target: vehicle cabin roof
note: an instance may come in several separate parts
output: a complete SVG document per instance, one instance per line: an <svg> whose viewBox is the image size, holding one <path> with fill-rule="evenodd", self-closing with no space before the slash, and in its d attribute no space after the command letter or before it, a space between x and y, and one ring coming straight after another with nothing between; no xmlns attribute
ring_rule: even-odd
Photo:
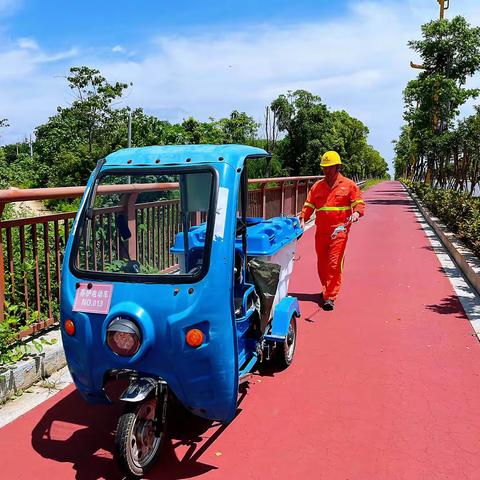
<svg viewBox="0 0 480 480"><path fill-rule="evenodd" d="M173 166L210 163L217 162L224 162L235 168L243 167L244 161L247 156L264 157L270 155L264 150L256 147L228 144L230 145L177 145L155 146L122 149L107 156L105 166L124 166L128 167L145 166L162 166L171 165Z"/></svg>

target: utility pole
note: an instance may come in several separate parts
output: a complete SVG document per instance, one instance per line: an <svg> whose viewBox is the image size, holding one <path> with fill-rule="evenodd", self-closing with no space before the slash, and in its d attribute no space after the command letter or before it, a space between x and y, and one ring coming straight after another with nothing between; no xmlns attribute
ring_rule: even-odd
<svg viewBox="0 0 480 480"><path fill-rule="evenodd" d="M132 114L130 110L128 113L128 132L127 143L127 147L130 148L131 146L132 128Z"/></svg>
<svg viewBox="0 0 480 480"><path fill-rule="evenodd" d="M132 122L132 115L130 109L128 112L128 127L127 132L128 130L127 137L127 147L130 148L131 148L131 144ZM131 182L131 176L128 176L127 179L127 183L130 184Z"/></svg>
<svg viewBox="0 0 480 480"><path fill-rule="evenodd" d="M30 133L29 139L30 155L31 158L33 158L33 148L32 137Z"/></svg>

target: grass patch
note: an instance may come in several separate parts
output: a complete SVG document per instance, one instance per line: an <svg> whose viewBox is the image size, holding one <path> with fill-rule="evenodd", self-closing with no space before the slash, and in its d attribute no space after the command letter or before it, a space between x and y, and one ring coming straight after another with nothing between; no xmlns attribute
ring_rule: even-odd
<svg viewBox="0 0 480 480"><path fill-rule="evenodd" d="M363 185L362 184L361 191L364 191L373 186L385 181L387 179L369 179L368 181L367 179Z"/></svg>

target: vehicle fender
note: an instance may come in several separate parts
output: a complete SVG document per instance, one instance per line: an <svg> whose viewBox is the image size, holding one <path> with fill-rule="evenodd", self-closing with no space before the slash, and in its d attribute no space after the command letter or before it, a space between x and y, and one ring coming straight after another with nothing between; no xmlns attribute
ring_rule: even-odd
<svg viewBox="0 0 480 480"><path fill-rule="evenodd" d="M130 384L123 392L120 396L120 400L133 403L143 401L150 393L153 390L157 387L159 380L149 377L140 377L135 379L131 380Z"/></svg>
<svg viewBox="0 0 480 480"><path fill-rule="evenodd" d="M284 342L287 335L290 322L291 319L294 314L300 317L300 311L297 298L289 296L286 296L279 302L275 308L270 333L264 336L265 340L276 342Z"/></svg>

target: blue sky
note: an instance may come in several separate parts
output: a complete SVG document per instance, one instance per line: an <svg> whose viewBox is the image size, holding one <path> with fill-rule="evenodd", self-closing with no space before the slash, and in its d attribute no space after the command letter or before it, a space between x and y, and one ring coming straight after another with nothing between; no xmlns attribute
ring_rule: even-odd
<svg viewBox="0 0 480 480"><path fill-rule="evenodd" d="M85 0L75 5L71 2L56 0L24 0L18 7L16 13L11 19L10 28L18 35L42 38L45 46L65 48L73 43L81 45L102 44L128 39L133 45L142 43L145 38L160 34L177 34L188 35L194 32L216 29L226 30L248 25L255 25L262 22L279 25L295 22L321 20L326 17L340 16L346 12L347 1L290 0L239 0L208 1L188 0L180 2L168 1L97 1Z"/></svg>
<svg viewBox="0 0 480 480"><path fill-rule="evenodd" d="M304 0L182 1L114 1L105 0L74 2L54 0L0 0L0 118L7 117L12 125L1 133L0 144L20 140L55 113L57 105L68 105L72 98L64 78L71 66L86 65L97 68L111 81L134 82L123 101L123 106L143 107L145 111L171 121L179 121L190 115L203 120L227 115L234 109L244 110L261 122L264 107L281 93L302 88L317 94L333 109L344 109L364 122L370 129L369 141L390 162L393 156L391 141L397 137L402 120L402 90L416 72L409 69L409 60L418 61L405 43L419 36L419 26L439 14L436 0L344 0L338 1ZM480 25L480 0L452 0L448 16L463 13L473 25ZM463 111L468 114L473 106L469 105ZM471 85L479 85L478 78L474 78Z"/></svg>

